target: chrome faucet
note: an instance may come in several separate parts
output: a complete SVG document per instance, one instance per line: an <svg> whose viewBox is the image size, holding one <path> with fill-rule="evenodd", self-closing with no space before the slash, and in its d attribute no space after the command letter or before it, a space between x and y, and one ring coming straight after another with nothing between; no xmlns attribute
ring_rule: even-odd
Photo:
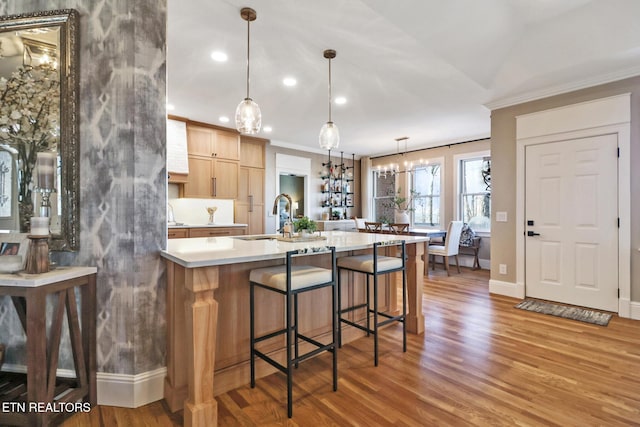
<svg viewBox="0 0 640 427"><path fill-rule="evenodd" d="M274 201L273 209L273 213L275 216L278 212L278 202L282 197L286 198L288 203L285 208L288 215L282 228L283 237L292 237L293 233L293 225L291 221L291 215L292 199L288 194L282 193L277 195Z"/></svg>

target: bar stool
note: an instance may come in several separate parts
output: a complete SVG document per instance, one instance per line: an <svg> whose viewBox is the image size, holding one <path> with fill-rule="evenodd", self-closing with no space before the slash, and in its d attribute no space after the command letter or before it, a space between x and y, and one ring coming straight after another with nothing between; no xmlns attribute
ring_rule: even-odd
<svg viewBox="0 0 640 427"><path fill-rule="evenodd" d="M342 257L337 260L338 272L338 308L339 322L347 324L367 332L367 336L374 334L374 365L378 367L378 328L395 321L401 322L403 330L403 352L406 352L406 296L407 292L406 269L406 246L403 239L383 242L376 242L373 246L373 254L368 254ZM402 313L395 316L378 310L378 276L402 271ZM347 270L366 274L366 302L343 309L341 303L341 270ZM367 309L366 327L361 325L346 318L342 318L342 314L364 307ZM401 257L379 255L379 249L390 246L401 246ZM371 303L370 292L370 280L373 276L373 308ZM342 342L342 331L339 327L338 343L340 347ZM373 329L369 320L373 313ZM378 321L378 316L385 317L383 321Z"/></svg>
<svg viewBox="0 0 640 427"><path fill-rule="evenodd" d="M250 270L250 335L251 357L250 365L251 375L251 387L255 388L255 355L264 360L287 375L287 401L288 417L292 418L292 381L293 367L298 367L299 362L303 361L324 351L330 351L333 355L333 390L337 391L337 330L338 324L337 299L336 262L335 247L309 248L286 252L286 265L281 265ZM330 343L323 344L298 332L298 294L332 286L332 339ZM284 308L286 315L286 325L283 329L257 337L255 335L255 287L259 287L285 296ZM255 348L257 343L279 336L286 334L286 366L280 363ZM292 260L297 257L316 255L330 252L331 258L331 268L324 268L307 265L293 265ZM299 339L311 344L316 348L304 354L299 354ZM292 345L295 353L292 358Z"/></svg>

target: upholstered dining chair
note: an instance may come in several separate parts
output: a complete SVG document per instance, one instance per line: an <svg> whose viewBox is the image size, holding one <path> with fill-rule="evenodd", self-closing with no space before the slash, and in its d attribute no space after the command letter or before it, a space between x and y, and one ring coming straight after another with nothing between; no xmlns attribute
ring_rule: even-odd
<svg viewBox="0 0 640 427"><path fill-rule="evenodd" d="M382 223L380 222L365 222L365 230L368 232L378 232L376 233L382 232Z"/></svg>
<svg viewBox="0 0 640 427"><path fill-rule="evenodd" d="M449 257L453 256L455 259L458 272L460 274L459 262L458 257L459 245L463 223L462 221L451 221L448 226L447 233L444 245L429 245L428 249L430 258L433 255L433 260L432 269L435 270L435 256L442 256L445 268L449 277L450 273L449 262Z"/></svg>
<svg viewBox="0 0 640 427"><path fill-rule="evenodd" d="M365 226L366 220L363 218L354 217L355 224L356 228L357 231L361 232L365 232L366 230Z"/></svg>

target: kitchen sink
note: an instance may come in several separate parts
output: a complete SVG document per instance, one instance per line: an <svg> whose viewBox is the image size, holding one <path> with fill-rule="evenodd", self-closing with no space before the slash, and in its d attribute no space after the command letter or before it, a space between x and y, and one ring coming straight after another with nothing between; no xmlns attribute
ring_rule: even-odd
<svg viewBox="0 0 640 427"><path fill-rule="evenodd" d="M276 240L278 236L272 235L254 235L252 236L234 236L233 238L241 240L249 241L264 240Z"/></svg>
<svg viewBox="0 0 640 427"><path fill-rule="evenodd" d="M318 236L314 235L306 237L301 236L285 237L281 235L252 235L248 236L234 236L235 239L243 240L247 241L268 240L275 240L294 243L297 242L308 242L313 241L324 240L327 238L323 236Z"/></svg>

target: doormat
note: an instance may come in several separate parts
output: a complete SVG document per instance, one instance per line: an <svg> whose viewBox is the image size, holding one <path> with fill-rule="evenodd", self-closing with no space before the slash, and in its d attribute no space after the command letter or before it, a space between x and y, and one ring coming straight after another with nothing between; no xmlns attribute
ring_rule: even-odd
<svg viewBox="0 0 640 427"><path fill-rule="evenodd" d="M607 326L612 316L611 314L599 312L578 307L567 306L540 301L528 299L516 305L515 308L536 312L579 321L595 324L602 326Z"/></svg>

